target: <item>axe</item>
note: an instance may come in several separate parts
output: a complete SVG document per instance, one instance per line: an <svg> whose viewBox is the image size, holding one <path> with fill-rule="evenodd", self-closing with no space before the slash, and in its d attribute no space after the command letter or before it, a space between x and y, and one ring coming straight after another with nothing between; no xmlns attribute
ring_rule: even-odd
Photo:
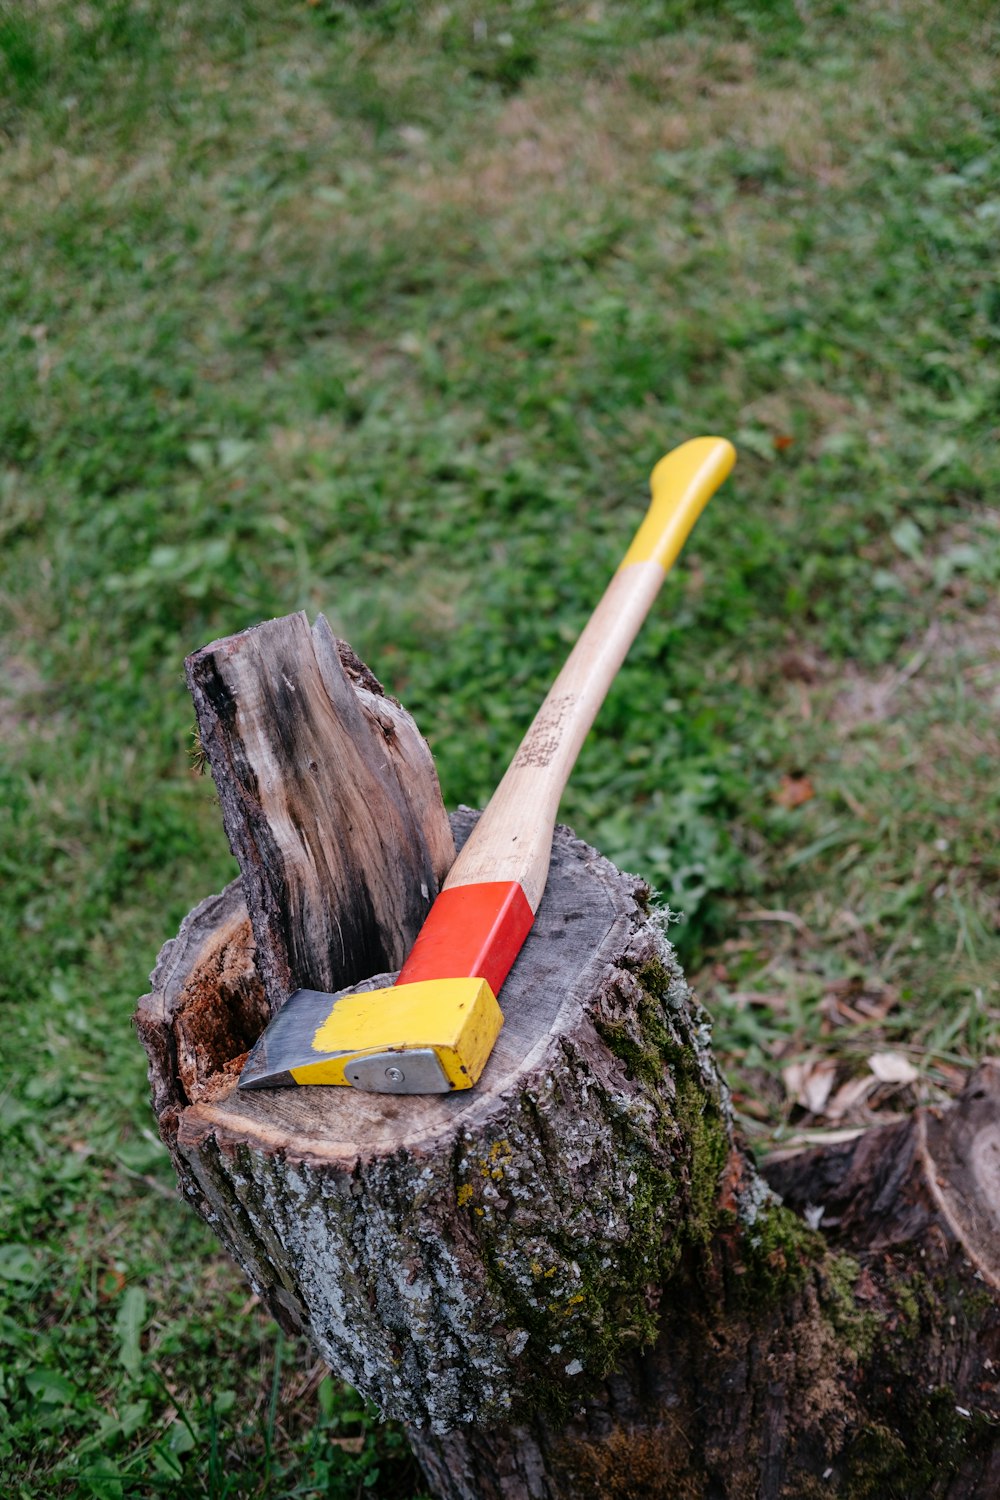
<svg viewBox="0 0 1000 1500"><path fill-rule="evenodd" d="M401 1094L445 1093L472 1087L482 1073L504 1020L496 997L532 925L546 882L558 804L570 773L602 701L662 583L705 504L728 475L736 458L732 444L719 437L696 437L659 460L651 475L652 502L625 556L541 706L483 814L454 863L393 986L374 990L331 994L301 988L293 992L252 1049L238 1083L242 1089L314 1084L344 1085L371 1092Z"/></svg>

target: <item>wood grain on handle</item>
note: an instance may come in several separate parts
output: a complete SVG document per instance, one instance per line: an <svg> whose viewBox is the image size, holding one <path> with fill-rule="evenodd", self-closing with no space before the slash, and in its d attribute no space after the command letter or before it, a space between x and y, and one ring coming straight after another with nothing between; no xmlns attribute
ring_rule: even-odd
<svg viewBox="0 0 1000 1500"><path fill-rule="evenodd" d="M699 437L679 446L657 464L651 477L652 503L622 562L535 717L473 833L448 874L443 889L488 882L518 881L534 913L539 905L547 877L553 830L562 793L589 729L665 577L707 501L730 472L736 457L731 443L717 437Z"/></svg>

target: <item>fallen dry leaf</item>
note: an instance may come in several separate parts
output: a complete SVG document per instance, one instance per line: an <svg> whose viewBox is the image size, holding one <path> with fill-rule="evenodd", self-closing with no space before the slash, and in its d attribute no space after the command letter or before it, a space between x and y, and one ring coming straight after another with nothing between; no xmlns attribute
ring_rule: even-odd
<svg viewBox="0 0 1000 1500"><path fill-rule="evenodd" d="M934 1071L940 1075L949 1093L953 1095L960 1093L968 1078L967 1070L959 1066L937 1059L934 1064Z"/></svg>
<svg viewBox="0 0 1000 1500"><path fill-rule="evenodd" d="M894 1052L873 1053L868 1059L869 1068L879 1082L890 1084L903 1085L915 1082L919 1076L919 1071L901 1054Z"/></svg>
<svg viewBox="0 0 1000 1500"><path fill-rule="evenodd" d="M884 1019L898 1002L898 994L893 988L859 975L832 983L826 989L819 1008L828 1026L857 1025Z"/></svg>
<svg viewBox="0 0 1000 1500"><path fill-rule="evenodd" d="M855 1139L866 1132L869 1127L864 1125L827 1130L815 1129L798 1131L787 1139L780 1149L768 1153L768 1162L774 1162L786 1160L813 1146L820 1145L825 1146L839 1144Z"/></svg>
<svg viewBox="0 0 1000 1500"><path fill-rule="evenodd" d="M834 1084L838 1065L833 1059L819 1059L791 1063L781 1071L787 1095L802 1108L815 1115L823 1114Z"/></svg>
<svg viewBox="0 0 1000 1500"><path fill-rule="evenodd" d="M832 1120L840 1120L864 1103L868 1097L878 1085L878 1079L870 1075L866 1077L850 1079L841 1085L829 1099L824 1111L826 1117Z"/></svg>
<svg viewBox="0 0 1000 1500"><path fill-rule="evenodd" d="M352 1437L333 1437L328 1439L331 1445L337 1447L350 1454L360 1454L364 1447L365 1439L363 1435Z"/></svg>
<svg viewBox="0 0 1000 1500"><path fill-rule="evenodd" d="M782 779L780 786L773 794L773 800L779 805L789 810L794 809L815 797L815 790L809 777L785 775Z"/></svg>

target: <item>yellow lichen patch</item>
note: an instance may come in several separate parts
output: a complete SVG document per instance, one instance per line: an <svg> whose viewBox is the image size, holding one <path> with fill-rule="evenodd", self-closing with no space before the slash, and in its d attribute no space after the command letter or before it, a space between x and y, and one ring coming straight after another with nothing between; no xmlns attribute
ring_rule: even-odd
<svg viewBox="0 0 1000 1500"><path fill-rule="evenodd" d="M545 1279L549 1279L556 1274L556 1267L552 1266L545 1269L538 1260L533 1260L530 1264L530 1268L532 1275Z"/></svg>
<svg viewBox="0 0 1000 1500"><path fill-rule="evenodd" d="M462 1184L458 1189L456 1196L457 1205L461 1208L467 1206L474 1194L474 1190L471 1184Z"/></svg>
<svg viewBox="0 0 1000 1500"><path fill-rule="evenodd" d="M513 1152L509 1143L505 1139L491 1144L486 1157L478 1158L478 1164L483 1177L501 1181L504 1176L504 1168L513 1158Z"/></svg>

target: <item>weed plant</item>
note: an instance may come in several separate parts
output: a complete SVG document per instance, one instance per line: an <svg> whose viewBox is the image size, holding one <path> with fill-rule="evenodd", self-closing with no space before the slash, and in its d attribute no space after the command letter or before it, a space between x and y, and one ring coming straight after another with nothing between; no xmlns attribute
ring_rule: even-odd
<svg viewBox="0 0 1000 1500"><path fill-rule="evenodd" d="M872 1040L863 1023L829 1033L830 995L880 995L880 1041L917 1060L922 1077L949 1089L996 1039L1000 375L998 16L990 3L768 0L492 0L270 3L255 0L14 0L0 6L0 841L4 1172L0 1181L0 1476L9 1496L415 1496L420 1486L402 1438L264 1319L205 1229L180 1204L147 1107L143 1060L128 1020L159 946L195 902L234 875L210 784L194 772L182 657L208 640L289 610L321 611L415 715L434 748L447 803L483 804L643 511L645 476L665 449L703 430L732 436L741 454L735 475L709 507L601 713L564 802L564 819L681 912L676 940L716 1018L718 1045L760 1130L785 1129L780 1067L819 1048L861 1062Z"/></svg>

